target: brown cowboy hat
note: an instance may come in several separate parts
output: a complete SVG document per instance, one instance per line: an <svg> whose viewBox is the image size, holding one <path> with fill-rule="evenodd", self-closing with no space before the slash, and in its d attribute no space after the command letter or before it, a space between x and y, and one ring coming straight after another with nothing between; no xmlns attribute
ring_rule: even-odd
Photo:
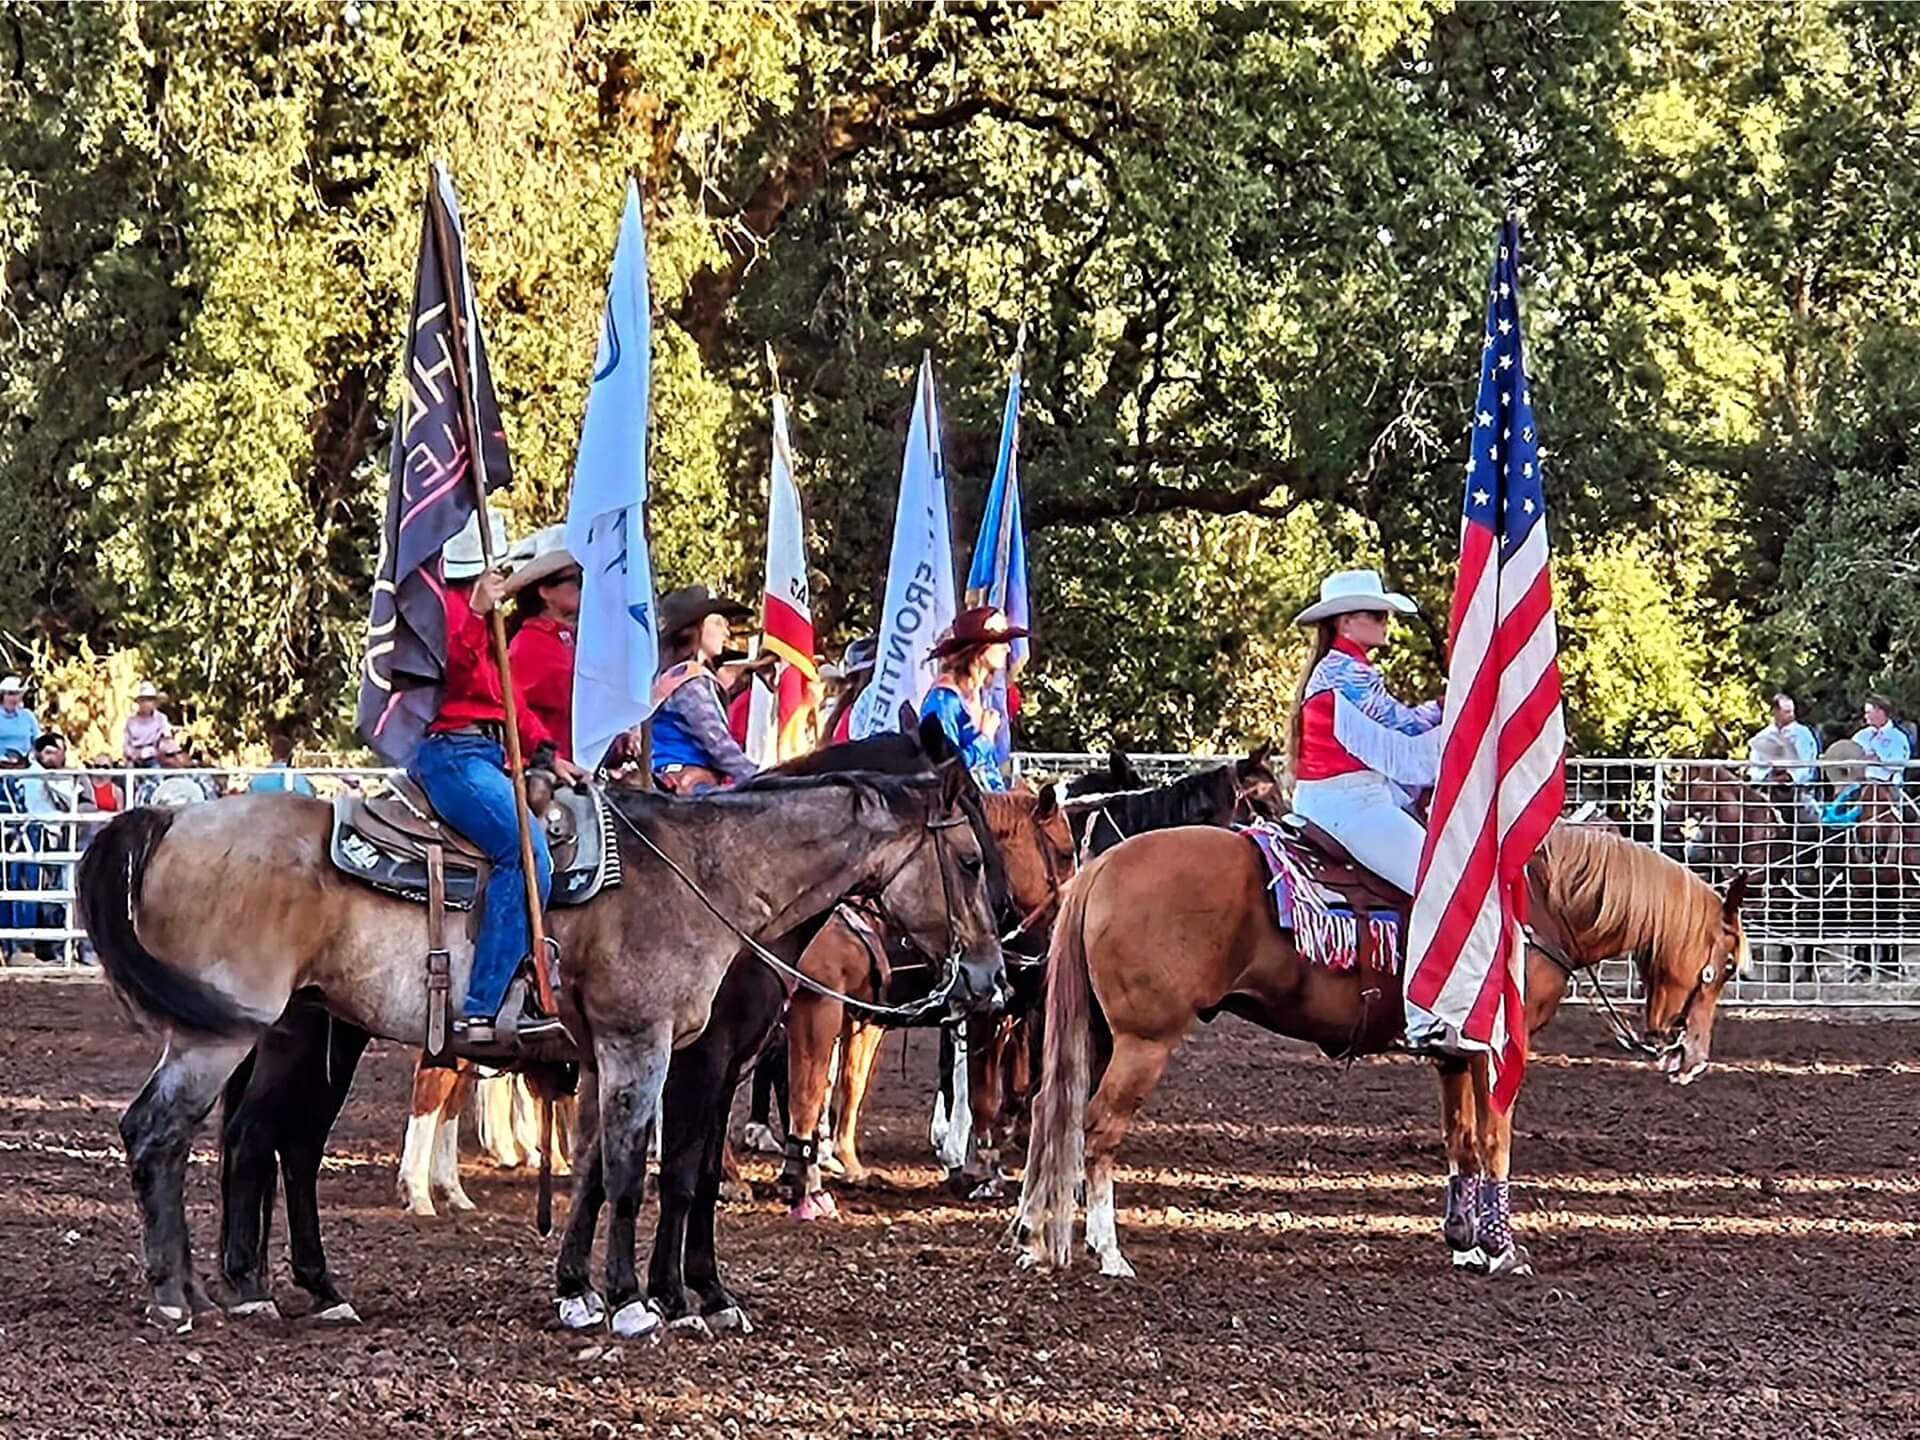
<svg viewBox="0 0 1920 1440"><path fill-rule="evenodd" d="M732 621L742 621L750 618L753 612L746 605L715 595L706 585L690 585L670 592L660 597L658 604L660 635L671 636L701 622L710 615L723 615Z"/></svg>
<svg viewBox="0 0 1920 1440"><path fill-rule="evenodd" d="M929 651L929 659L939 659L971 650L1028 636L1030 632L1026 628L1009 626L1003 613L995 606L983 605L970 608L957 617L948 635Z"/></svg>

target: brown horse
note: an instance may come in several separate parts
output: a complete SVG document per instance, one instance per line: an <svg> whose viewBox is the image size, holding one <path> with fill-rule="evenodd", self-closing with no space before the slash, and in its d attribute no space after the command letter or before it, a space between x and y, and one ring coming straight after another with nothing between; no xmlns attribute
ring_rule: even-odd
<svg viewBox="0 0 1920 1440"><path fill-rule="evenodd" d="M1194 1021L1227 1011L1335 1054L1379 1053L1399 1039L1404 1021L1397 978L1359 970L1339 972L1308 963L1276 922L1265 863L1246 838L1194 827L1137 836L1086 867L1071 888L1056 926L1050 960L1045 1058L1017 1227L1030 1235L1026 1264L1068 1263L1077 1184L1086 1177L1087 1241L1107 1275L1132 1275L1117 1243L1113 1173L1118 1147ZM1558 825L1529 868L1533 923L1526 979L1529 1031L1548 1024L1575 972L1615 956L1645 954L1646 1023L1671 1079L1685 1084L1707 1063L1715 1005L1747 952L1738 912L1744 884L1737 878L1724 898L1675 862L1605 831ZM1490 1269L1517 1269L1519 1249L1504 1244L1511 1118L1488 1105L1486 1062L1442 1067L1448 1158L1457 1175L1490 1182L1477 1202L1485 1229L1448 1224L1449 1241L1461 1254L1484 1245ZM1089 1107L1098 1041L1101 1073Z"/></svg>
<svg viewBox="0 0 1920 1440"><path fill-rule="evenodd" d="M833 1144L835 1158L849 1183L861 1184L869 1175L858 1154L859 1121L874 1064L888 1025L850 1009L835 996L801 988L793 997L786 1020L789 1091L789 1138L782 1182L794 1204L794 1218L808 1221L834 1213L822 1186L812 1141L826 1105L833 1050L838 1040L841 1054ZM1005 943L1012 945L1024 933L1044 935L1058 905L1061 887L1074 868L1075 846L1054 786L1038 792L982 793L979 798L1005 870L1008 890L1021 919ZM915 963L896 964L887 957L892 941L883 929L842 913L825 925L803 953L799 968L815 984L864 1004L879 1005L925 990L900 973ZM1000 1095L994 1084L1011 1019L1000 1015L973 1027L981 1042L979 1093L972 1105L989 1174Z"/></svg>
<svg viewBox="0 0 1920 1440"><path fill-rule="evenodd" d="M849 775L773 782L749 792L685 799L610 791L625 880L588 903L552 916L563 957L561 1006L593 1077L583 1088L580 1136L589 1153L574 1154L574 1210L613 1204L606 1277L616 1326L647 1321L634 1270L634 1231L644 1187L646 1149L673 1051L699 1037L743 932L764 945L811 921L853 892L873 897L920 946L955 965L955 995L965 1001L999 993L1004 972L984 876L986 857L960 804L972 783L956 761L923 780ZM425 1040L429 1008L423 960L428 947L425 909L353 884L328 863L329 807L295 795L248 795L171 812L142 808L120 815L97 834L78 870L81 917L114 989L165 1038L159 1064L120 1122L142 1215L153 1321L184 1329L209 1302L194 1273L183 1199L191 1142L228 1078L299 991L359 1029L417 1047ZM471 942L450 934L453 988L460 994L471 964Z"/></svg>
<svg viewBox="0 0 1920 1440"><path fill-rule="evenodd" d="M1818 841L1810 817L1803 817L1792 785L1752 782L1741 767L1685 765L1672 777L1664 803L1665 832L1674 838L1672 852L1687 865L1712 877L1728 877L1743 872L1791 881L1796 850Z"/></svg>

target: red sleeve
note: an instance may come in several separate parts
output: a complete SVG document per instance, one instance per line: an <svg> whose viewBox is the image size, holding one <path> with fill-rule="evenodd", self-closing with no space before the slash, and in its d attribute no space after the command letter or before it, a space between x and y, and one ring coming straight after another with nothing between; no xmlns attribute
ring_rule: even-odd
<svg viewBox="0 0 1920 1440"><path fill-rule="evenodd" d="M557 695L571 684L571 661L564 645L554 638L532 629L522 629L509 645L509 658L512 669L523 736L540 735L540 739L528 739L526 748L531 749L543 741L552 741L558 750L566 748L546 728L535 707L550 693ZM546 707L557 711L557 704Z"/></svg>
<svg viewBox="0 0 1920 1440"><path fill-rule="evenodd" d="M533 750L544 744L553 743L553 738L535 711L527 702L528 685L516 668L514 672L515 707L523 755L530 757Z"/></svg>
<svg viewBox="0 0 1920 1440"><path fill-rule="evenodd" d="M474 652L483 650L489 641L487 621L471 609L467 592L450 589L445 593L445 610L447 621L449 655L457 648L471 657Z"/></svg>
<svg viewBox="0 0 1920 1440"><path fill-rule="evenodd" d="M751 682L727 707L728 728L737 743L745 747L751 722L751 700L752 692Z"/></svg>

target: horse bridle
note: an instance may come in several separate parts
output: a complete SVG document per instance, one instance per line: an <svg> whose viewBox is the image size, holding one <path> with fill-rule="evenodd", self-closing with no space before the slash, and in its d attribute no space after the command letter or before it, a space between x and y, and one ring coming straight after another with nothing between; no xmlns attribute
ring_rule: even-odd
<svg viewBox="0 0 1920 1440"><path fill-rule="evenodd" d="M1622 1015L1597 977L1589 979L1592 992L1599 1001L1615 1040L1624 1051L1651 1060L1663 1060L1681 1049L1693 1006L1708 983L1708 973L1714 966L1702 967L1674 1022L1657 1042L1650 1034L1637 1032L1628 1019ZM1522 926L1522 932L1527 948L1538 952L1563 971L1571 987L1577 991L1583 971L1562 947L1546 939L1530 926ZM1595 970L1610 959L1631 959L1640 971L1642 984L1647 984L1650 964L1640 965L1638 953L1628 952L1622 955L1605 957L1584 970Z"/></svg>
<svg viewBox="0 0 1920 1440"><path fill-rule="evenodd" d="M895 1006L860 1000L819 982L774 954L720 910L695 879L616 806L608 806L627 829L687 887L703 906L761 962L792 983L877 1020L911 1023L935 1008L947 1005L961 975L961 952L955 931L951 883L948 876L943 831L974 822L963 812L922 821L922 838L884 879L855 893L865 896L881 894L919 854L922 846L931 841L936 847L947 935L943 982L922 999ZM909 935L906 942L922 949Z"/></svg>
<svg viewBox="0 0 1920 1440"><path fill-rule="evenodd" d="M1042 928L1043 921L1050 925L1060 906L1062 890L1069 876L1063 875L1059 859L1037 813L1028 812L1024 818L1032 831L1042 859L1048 893L1046 897L1034 907L1009 931L1000 937L1003 953L1014 942L1036 929ZM1026 967L1045 963L1045 953L1036 955L1015 949L1015 962Z"/></svg>

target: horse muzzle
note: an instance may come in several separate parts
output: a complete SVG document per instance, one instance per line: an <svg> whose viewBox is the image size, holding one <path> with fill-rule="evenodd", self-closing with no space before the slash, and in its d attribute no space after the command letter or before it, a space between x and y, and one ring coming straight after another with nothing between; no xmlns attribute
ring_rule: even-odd
<svg viewBox="0 0 1920 1440"><path fill-rule="evenodd" d="M1005 1009L1013 997L1001 952L996 945L986 955L970 954L960 956L949 1002L950 1013L956 1017L996 1013Z"/></svg>

